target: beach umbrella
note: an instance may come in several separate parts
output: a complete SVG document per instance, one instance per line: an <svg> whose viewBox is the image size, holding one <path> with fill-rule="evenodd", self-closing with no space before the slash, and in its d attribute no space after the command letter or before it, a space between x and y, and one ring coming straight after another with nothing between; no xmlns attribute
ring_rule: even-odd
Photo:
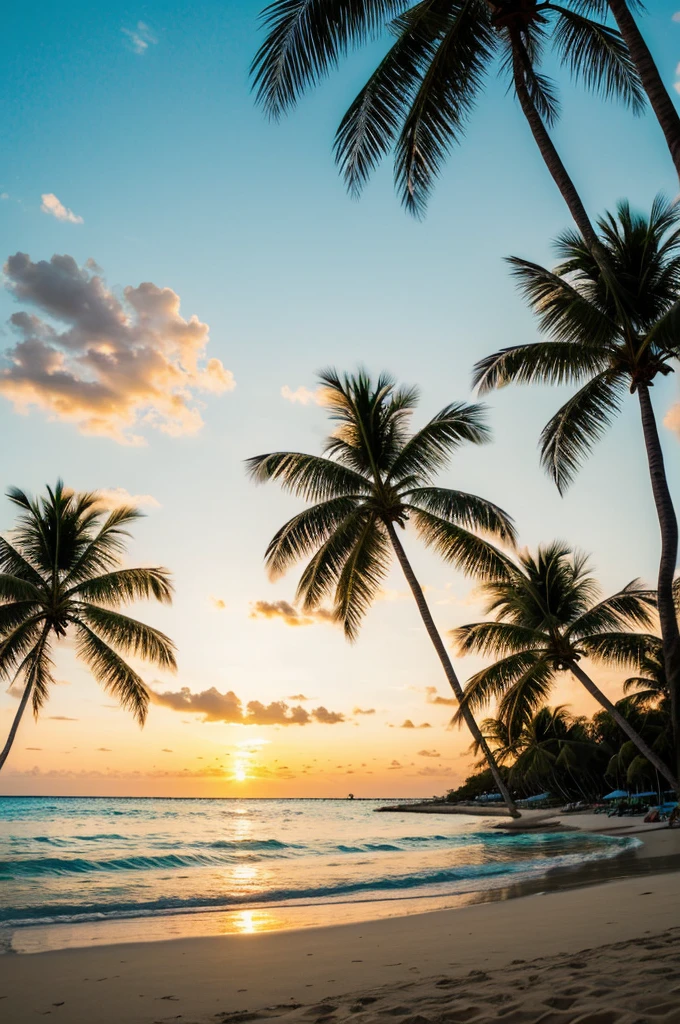
<svg viewBox="0 0 680 1024"><path fill-rule="evenodd" d="M530 803L543 801L549 798L551 794L545 793L535 795L525 798L524 803Z"/></svg>
<svg viewBox="0 0 680 1024"><path fill-rule="evenodd" d="M615 790L603 797L604 800L622 799L628 797L629 793L625 791L621 790Z"/></svg>
<svg viewBox="0 0 680 1024"><path fill-rule="evenodd" d="M647 791L643 792L634 794L635 798L658 797L659 793L657 791Z"/></svg>

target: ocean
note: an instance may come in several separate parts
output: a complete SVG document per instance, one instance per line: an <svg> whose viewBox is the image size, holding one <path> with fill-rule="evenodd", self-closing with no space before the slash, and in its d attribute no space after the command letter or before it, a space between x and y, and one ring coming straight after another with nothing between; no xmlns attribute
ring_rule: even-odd
<svg viewBox="0 0 680 1024"><path fill-rule="evenodd" d="M239 930L256 930L256 922L273 927L295 908L315 908L316 921L344 919L340 909L361 904L363 917L379 916L375 908L395 901L463 897L545 875L549 870L617 856L639 843L633 838L590 835L577 832L508 834L494 829L490 818L373 812L386 801L301 799L276 800L0 797L0 930L13 938L15 948L33 948L27 940L30 929L88 923L88 941L93 941L91 923L118 924L118 932L105 929L101 934L137 938L179 934L178 921L219 913L247 925ZM24 939L17 944L16 936L25 929Z"/></svg>

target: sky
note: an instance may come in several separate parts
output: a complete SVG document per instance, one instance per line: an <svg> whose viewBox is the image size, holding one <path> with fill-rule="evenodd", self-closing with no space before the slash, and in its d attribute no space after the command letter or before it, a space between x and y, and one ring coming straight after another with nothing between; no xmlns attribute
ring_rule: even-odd
<svg viewBox="0 0 680 1024"><path fill-rule="evenodd" d="M276 126L253 103L247 67L259 43L259 1L172 3L41 3L7 10L0 45L4 135L0 166L0 433L4 438L1 483L37 493L61 476L74 490L102 490L111 506L132 496L147 515L134 530L127 563L170 567L177 591L171 608L139 604L134 613L168 633L178 645L178 673L141 668L154 697L143 731L92 680L67 639L57 654L57 684L38 722L26 716L0 780L0 794L59 794L263 797L432 795L458 784L472 769L467 736L448 727L452 711L446 681L396 568L352 646L324 614L304 616L293 606L297 573L270 584L263 566L264 549L276 529L301 507L295 499L248 482L242 460L275 449L319 451L327 429L325 410L315 401L315 372L326 366L387 370L423 392L415 428L450 401L469 400L473 362L499 347L536 338L535 325L510 280L503 257L513 254L550 264L550 239L569 225L568 216L504 81L492 80L474 112L464 145L453 151L422 223L407 216L394 194L389 163L379 170L359 202L347 198L330 149L337 122L384 48L383 40L357 53ZM591 554L604 591L614 591L636 576L654 582L659 544L636 406L632 400L563 499L540 469L536 448L539 431L567 394L538 388L494 393L487 401L494 444L460 452L440 482L492 498L515 518L523 546L562 538ZM564 112L554 137L593 217L625 197L647 210L658 190L675 196L678 182L656 121L587 95L551 66L560 84ZM403 540L442 632L481 616L475 585L425 551L409 532ZM657 2L642 26L669 89L680 83L680 17L673 2ZM678 385L674 374L653 390L673 490L680 492ZM581 714L597 707L566 677L553 696ZM0 735L8 731L18 699L0 688ZM594 668L596 680L617 697L621 675ZM14 511L4 498L0 504L0 531L11 530ZM484 663L470 657L456 664L464 680Z"/></svg>

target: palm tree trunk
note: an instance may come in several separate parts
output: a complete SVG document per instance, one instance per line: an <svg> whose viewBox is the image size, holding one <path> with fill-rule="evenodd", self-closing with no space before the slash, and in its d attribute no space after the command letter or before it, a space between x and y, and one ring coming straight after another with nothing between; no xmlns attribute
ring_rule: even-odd
<svg viewBox="0 0 680 1024"><path fill-rule="evenodd" d="M0 755L0 770L1 770L9 754L18 730L19 725L29 699L33 684L33 677L32 674L26 684L6 742L4 747Z"/></svg>
<svg viewBox="0 0 680 1024"><path fill-rule="evenodd" d="M665 138L678 175L680 178L680 117L660 75L652 56L628 6L627 0L608 0L608 4L638 72L644 88Z"/></svg>
<svg viewBox="0 0 680 1024"><path fill-rule="evenodd" d="M580 233L595 255L601 248L598 238L574 183L566 169L538 111L526 85L524 56L528 62L528 57L523 51L523 44L518 40L513 42L513 74L515 89L520 105L545 164L560 192Z"/></svg>
<svg viewBox="0 0 680 1024"><path fill-rule="evenodd" d="M443 642L435 624L420 585L412 569L392 522L386 522L386 527L397 557L416 602L424 625L441 663L449 683L461 707L462 715L470 732L476 743L483 752L497 786L511 816L516 818L521 816L503 779L493 754L472 713L463 702L463 691Z"/></svg>
<svg viewBox="0 0 680 1024"><path fill-rule="evenodd" d="M616 707L599 688L577 662L573 661L568 666L570 670L589 693L611 716L619 727L629 738L641 753L669 782L673 788L677 790L678 784L672 772L647 744Z"/></svg>
<svg viewBox="0 0 680 1024"><path fill-rule="evenodd" d="M678 555L678 523L668 485L662 451L648 384L642 383L637 386L644 437L653 493L661 534L661 552L657 588L657 599L666 674L670 695L675 757L676 774L680 777L680 639L673 592L673 583Z"/></svg>

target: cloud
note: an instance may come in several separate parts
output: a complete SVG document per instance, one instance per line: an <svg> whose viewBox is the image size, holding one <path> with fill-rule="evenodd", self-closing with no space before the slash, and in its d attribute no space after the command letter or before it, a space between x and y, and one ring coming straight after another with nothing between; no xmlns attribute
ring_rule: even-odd
<svg viewBox="0 0 680 1024"><path fill-rule="evenodd" d="M305 387L301 386L294 390L285 384L281 389L280 394L286 400L294 404L298 403L306 406L311 403L319 405L324 404L324 394L323 389L319 389L312 391Z"/></svg>
<svg viewBox="0 0 680 1024"><path fill-rule="evenodd" d="M297 695L292 695L287 698L289 701L305 702L311 699L303 694L295 694Z"/></svg>
<svg viewBox="0 0 680 1024"><path fill-rule="evenodd" d="M52 216L58 220L75 224L81 224L84 222L82 217L77 215L71 210L63 205L56 195L52 193L41 194L41 212Z"/></svg>
<svg viewBox="0 0 680 1024"><path fill-rule="evenodd" d="M218 610L225 610L227 606L225 601L210 594L210 601L213 607Z"/></svg>
<svg viewBox="0 0 680 1024"><path fill-rule="evenodd" d="M12 315L9 322L19 341L4 353L5 367L0 369L0 390L22 414L34 407L42 409L50 419L74 423L83 434L109 437L122 444L141 445L146 441L132 429L139 426L155 428L171 436L196 434L203 425L196 393L221 394L235 386L233 377L218 358L205 359L210 329L194 315L187 320L180 313L180 298L172 289L147 282L123 288L122 298L108 288L92 261L80 268L70 255L54 255L50 261L33 262L28 255L19 252L9 258L4 267L6 288L20 301L37 308L38 314L21 311Z"/></svg>
<svg viewBox="0 0 680 1024"><path fill-rule="evenodd" d="M376 709L374 708L363 709L359 707L354 707L352 714L355 715L373 715L376 713Z"/></svg>
<svg viewBox="0 0 680 1024"><path fill-rule="evenodd" d="M48 716L48 720L59 721L78 721L79 719L77 718L59 715L52 716Z"/></svg>
<svg viewBox="0 0 680 1024"><path fill-rule="evenodd" d="M335 620L332 612L322 608L312 611L302 613L290 603L284 600L270 602L259 600L251 604L250 618L281 619L287 626L309 626L319 622L333 623Z"/></svg>
<svg viewBox="0 0 680 1024"><path fill-rule="evenodd" d="M458 702L455 697L449 698L438 695L436 687L432 686L425 687L426 701L428 704L444 706L457 706Z"/></svg>
<svg viewBox="0 0 680 1024"><path fill-rule="evenodd" d="M330 725L339 723L344 721L345 718L343 714L336 712L329 712L324 706L320 706L312 712L312 714L315 720L320 723Z"/></svg>
<svg viewBox="0 0 680 1024"><path fill-rule="evenodd" d="M119 487L115 488L103 489L97 491L98 504L107 509L115 509L123 506L146 507L160 508L161 504L156 498L149 494L132 494L124 488Z"/></svg>
<svg viewBox="0 0 680 1024"><path fill-rule="evenodd" d="M680 22L680 11L676 11L672 16L671 20L675 22Z"/></svg>
<svg viewBox="0 0 680 1024"><path fill-rule="evenodd" d="M174 751L170 748L162 748L161 752L167 753L171 753Z"/></svg>
<svg viewBox="0 0 680 1024"><path fill-rule="evenodd" d="M676 403L668 411L663 421L665 426L680 437L680 403Z"/></svg>
<svg viewBox="0 0 680 1024"><path fill-rule="evenodd" d="M111 748L100 747L95 749L98 752L112 752Z"/></svg>
<svg viewBox="0 0 680 1024"><path fill-rule="evenodd" d="M148 25L142 21L138 21L135 29L122 28L122 32L125 37L129 47L132 51L138 55L144 55L147 51L150 45L155 45L158 41Z"/></svg>
<svg viewBox="0 0 680 1024"><path fill-rule="evenodd" d="M402 769L403 765L396 760L393 760L389 766L388 765L388 770L395 770Z"/></svg>
<svg viewBox="0 0 680 1024"><path fill-rule="evenodd" d="M427 750L426 749L418 751L418 756L430 758L440 758L441 756L440 752L433 750Z"/></svg>
<svg viewBox="0 0 680 1024"><path fill-rule="evenodd" d="M32 751L41 751L44 749L42 748L36 747L30 746L32 747L26 747L25 750Z"/></svg>
<svg viewBox="0 0 680 1024"><path fill-rule="evenodd" d="M420 729L431 728L430 723L425 722L418 725L415 725L411 719L406 719L400 727L404 729Z"/></svg>
<svg viewBox="0 0 680 1024"><path fill-rule="evenodd" d="M393 603L407 599L411 594L407 591L402 591L386 587L381 587L376 594L375 600Z"/></svg>
<svg viewBox="0 0 680 1024"><path fill-rule="evenodd" d="M222 722L246 725L306 725L315 722L332 725L344 721L344 715L330 711L321 706L310 712L300 706L289 706L285 701L274 701L266 705L256 700L248 702L244 711L242 702L232 690L222 694L214 687L199 693L192 693L188 687L183 687L179 691L159 693L155 691L150 692L151 702L180 712L202 714L204 722Z"/></svg>
<svg viewBox="0 0 680 1024"><path fill-rule="evenodd" d="M439 777L451 775L454 770L449 766L432 766L428 765L420 769L415 773L419 776L426 776Z"/></svg>

